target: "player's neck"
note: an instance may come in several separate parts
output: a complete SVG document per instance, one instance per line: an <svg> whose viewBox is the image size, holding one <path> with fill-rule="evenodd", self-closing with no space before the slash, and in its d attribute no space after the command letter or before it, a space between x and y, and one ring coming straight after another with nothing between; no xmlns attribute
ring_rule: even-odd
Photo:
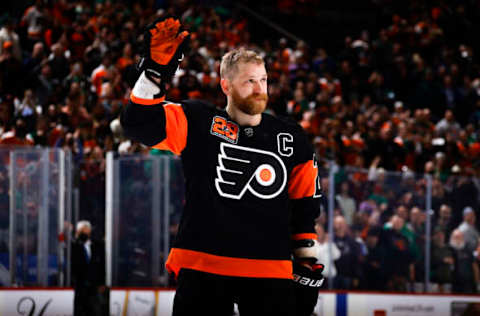
<svg viewBox="0 0 480 316"><path fill-rule="evenodd" d="M230 104L227 104L226 111L230 117L240 125L243 126L255 126L259 125L261 121L262 115L261 113L252 115L246 113L241 111L241 110Z"/></svg>

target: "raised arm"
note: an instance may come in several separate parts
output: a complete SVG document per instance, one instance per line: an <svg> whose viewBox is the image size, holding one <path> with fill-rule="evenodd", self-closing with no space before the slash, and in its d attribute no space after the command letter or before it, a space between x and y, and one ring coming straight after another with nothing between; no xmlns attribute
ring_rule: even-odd
<svg viewBox="0 0 480 316"><path fill-rule="evenodd" d="M132 91L129 104L122 110L120 121L126 136L134 140L155 148L170 150L177 154L181 153L186 144L187 126L185 114L181 105L167 102L165 100L166 91L165 84L170 81L183 57L183 52L185 41L188 35L187 31L180 32L180 22L172 18L156 22L147 27L144 37L144 49L143 56L137 67L142 71Z"/></svg>

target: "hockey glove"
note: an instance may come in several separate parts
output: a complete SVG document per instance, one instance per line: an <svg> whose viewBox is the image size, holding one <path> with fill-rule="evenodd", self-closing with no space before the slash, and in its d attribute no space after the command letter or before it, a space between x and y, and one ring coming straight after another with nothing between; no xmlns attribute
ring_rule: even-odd
<svg viewBox="0 0 480 316"><path fill-rule="evenodd" d="M294 292L295 298L295 307L297 316L310 316L313 312L318 300L319 292L320 287L323 285L324 279L322 272L325 267L321 264L314 264L309 266L293 261L293 268Z"/></svg>
<svg viewBox="0 0 480 316"><path fill-rule="evenodd" d="M145 71L145 75L153 82L157 84L158 81L151 80L154 79L161 79L161 84L160 89L164 94L164 84L172 79L183 57L183 53L186 45L189 33L185 31L180 32L181 24L179 20L172 18L166 19L157 19L151 25L147 26L144 36L143 49L142 57L137 67L141 71Z"/></svg>

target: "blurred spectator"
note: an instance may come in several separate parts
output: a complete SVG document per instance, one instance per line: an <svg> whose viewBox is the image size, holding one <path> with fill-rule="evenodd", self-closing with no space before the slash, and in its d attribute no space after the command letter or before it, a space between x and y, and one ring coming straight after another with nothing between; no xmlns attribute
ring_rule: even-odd
<svg viewBox="0 0 480 316"><path fill-rule="evenodd" d="M91 91L97 94L97 96L100 96L102 92L102 88L103 80L107 75L107 72L111 69L109 69L112 63L111 57L109 53L105 53L103 57L102 56L102 61L100 65L93 70L90 80L92 84L91 89Z"/></svg>
<svg viewBox="0 0 480 316"><path fill-rule="evenodd" d="M432 238L432 245L431 252L432 250L431 261L431 281L438 286L441 293L450 293L453 280L453 273L455 268L454 264L455 264L453 252L451 248L445 243L445 231L438 225L434 230Z"/></svg>
<svg viewBox="0 0 480 316"><path fill-rule="evenodd" d="M21 119L17 119L13 128L13 129L8 132L3 134L0 139L0 145L28 146L33 146L33 141L30 135L27 135L27 127L25 121Z"/></svg>
<svg viewBox="0 0 480 316"><path fill-rule="evenodd" d="M405 223L407 223L409 215L408 214L408 210L406 206L402 204L399 204L395 210L395 214L393 215L396 215L403 219ZM389 218L389 223L386 224L391 225L391 222Z"/></svg>
<svg viewBox="0 0 480 316"><path fill-rule="evenodd" d="M368 253L365 259L365 262L363 267L364 271L364 283L363 288L369 290L373 290L380 291L384 289L385 285L385 273L386 269L385 264L384 251L379 245L379 240L381 233L381 227L374 227L369 230L366 239L366 244Z"/></svg>
<svg viewBox="0 0 480 316"><path fill-rule="evenodd" d="M463 233L459 229L455 229L452 233L450 239L450 243L449 243L453 250L453 254L455 262L455 268L453 280L453 291L457 293L475 293L476 289L476 284L480 283L479 268L473 257L473 253L467 250Z"/></svg>
<svg viewBox="0 0 480 316"><path fill-rule="evenodd" d="M14 57L13 52L13 44L9 41L5 41L2 45L2 52L0 55L0 95L5 95L10 94L16 96L20 96L23 92L23 82L22 69L21 62Z"/></svg>
<svg viewBox="0 0 480 316"><path fill-rule="evenodd" d="M425 218L426 216L419 207L413 207L410 212L410 219L408 223L407 224L408 229L410 230L418 236L421 236L425 234Z"/></svg>
<svg viewBox="0 0 480 316"><path fill-rule="evenodd" d="M425 279L425 265L424 261L425 247L425 222L426 214L423 213L421 209L417 207L413 207L410 212L410 220L402 231L409 240L409 248L415 259L414 265L415 269L415 283L423 283Z"/></svg>
<svg viewBox="0 0 480 316"><path fill-rule="evenodd" d="M83 66L82 62L78 61L70 65L70 71L68 75L64 79L62 84L65 89L69 89L70 91L74 90L79 92L84 95L88 90L89 84L88 80L83 71ZM78 88L72 88L72 84L76 83Z"/></svg>
<svg viewBox="0 0 480 316"><path fill-rule="evenodd" d="M50 48L52 52L48 58L48 62L52 70L52 78L60 82L66 77L69 71L69 62L65 56L65 49L62 44L58 42L54 44Z"/></svg>
<svg viewBox="0 0 480 316"><path fill-rule="evenodd" d="M446 136L447 133L451 133L454 135L458 135L459 131L460 131L460 127L459 123L455 121L453 113L451 110L447 110L446 109L444 118L442 119L436 124L435 129L441 136Z"/></svg>
<svg viewBox="0 0 480 316"><path fill-rule="evenodd" d="M351 226L353 223L354 216L356 211L356 205L354 200L349 194L349 186L348 182L343 182L340 186L340 194L336 195L335 199L339 206L347 224L347 225Z"/></svg>
<svg viewBox="0 0 480 316"><path fill-rule="evenodd" d="M55 147L63 148L64 150L68 150L72 153L73 159L73 160L76 164L80 164L83 158L83 144L80 138L79 137L79 133L77 132L75 133L67 132L64 137L60 137L56 140Z"/></svg>
<svg viewBox="0 0 480 316"><path fill-rule="evenodd" d="M15 31L15 22L13 18L7 17L3 25L0 29L0 55L3 54L4 46L5 43L10 43L12 46L12 53L13 57L20 61L22 60L22 56L20 44L20 39L18 35Z"/></svg>
<svg viewBox="0 0 480 316"><path fill-rule="evenodd" d="M83 136L92 133L91 126L92 128L91 114L89 114L87 109L83 106L84 102L82 95L79 91L73 91L67 96L65 104L61 109L61 113L60 115L63 125L68 127L73 130L79 128L83 128Z"/></svg>
<svg viewBox="0 0 480 316"><path fill-rule="evenodd" d="M43 60L39 67L40 69L36 75L34 79L34 83L35 91L39 104L44 106L51 102L55 102L54 93L59 83L53 79L52 74L51 66Z"/></svg>
<svg viewBox="0 0 480 316"><path fill-rule="evenodd" d="M340 251L340 257L334 262L337 270L337 275L334 280L334 285L336 289L353 289L358 287L361 271L359 262L360 250L356 242L348 233L348 227L343 216L336 216L334 219L334 236L333 241Z"/></svg>
<svg viewBox="0 0 480 316"><path fill-rule="evenodd" d="M437 227L442 230L445 234L445 237L448 241L450 234L450 232L455 228L453 224L452 217L452 212L451 207L446 204L442 204L438 212L438 215L435 219L435 223L434 227Z"/></svg>
<svg viewBox="0 0 480 316"><path fill-rule="evenodd" d="M72 244L72 281L75 293L74 302L74 316L106 315L104 311L105 307L104 295L106 290L105 285L105 248L102 242L91 239L92 229L90 222L86 221L79 221L76 226L75 239Z"/></svg>
<svg viewBox="0 0 480 316"><path fill-rule="evenodd" d="M415 279L414 270L414 257L409 248L409 241L401 232L405 222L403 218L397 215L394 215L391 220L389 226L383 230L380 238L381 242L381 246L385 255L385 261L384 262L386 278L386 290L391 291L407 292L408 283Z"/></svg>
<svg viewBox="0 0 480 316"><path fill-rule="evenodd" d="M15 111L14 113L16 117L21 118L25 121L26 125L26 129L28 133L32 133L35 127L37 118L37 110L40 110L40 108L37 109L37 101L33 92L31 89L26 89L24 95L23 101L15 100Z"/></svg>
<svg viewBox="0 0 480 316"><path fill-rule="evenodd" d="M462 232L465 243L465 250L472 252L476 249L479 243L480 239L480 235L478 231L475 226L476 218L475 211L470 207L468 206L463 209L463 221L457 229Z"/></svg>
<svg viewBox="0 0 480 316"><path fill-rule="evenodd" d="M317 240L319 244L318 253L318 262L324 265L323 275L328 278L330 277L334 279L337 275L337 271L334 262L340 258L341 254L335 243L329 240L328 232L327 234L322 224L318 220L315 226L315 230L317 235ZM333 265L330 265L330 260L332 260ZM331 251L332 257L330 257L330 249Z"/></svg>
<svg viewBox="0 0 480 316"><path fill-rule="evenodd" d="M27 26L28 39L30 43L42 39L42 33L44 30L45 17L44 13L44 4L42 0L35 0L34 4L26 9L23 16L22 15L21 24Z"/></svg>
<svg viewBox="0 0 480 316"><path fill-rule="evenodd" d="M32 52L27 54L23 61L23 67L25 71L25 85L36 92L37 75L40 71L40 68L42 63L46 57L45 45L41 42L37 42L33 45ZM39 104L43 104L40 101Z"/></svg>

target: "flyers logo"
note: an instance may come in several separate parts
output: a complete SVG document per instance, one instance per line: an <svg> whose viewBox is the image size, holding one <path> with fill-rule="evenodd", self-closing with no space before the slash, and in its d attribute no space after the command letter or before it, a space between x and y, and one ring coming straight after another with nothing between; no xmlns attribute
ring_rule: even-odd
<svg viewBox="0 0 480 316"><path fill-rule="evenodd" d="M279 157L271 152L239 146L226 143L221 143L218 157L217 176L215 180L215 185L218 192L222 197L234 199L241 199L247 190L257 197L264 199L271 199L279 195L285 187L287 178L285 165Z"/></svg>
<svg viewBox="0 0 480 316"><path fill-rule="evenodd" d="M213 119L210 134L218 136L223 139L231 143L237 144L238 139L238 133L239 129L238 125L230 121L228 121L224 118L216 115Z"/></svg>

